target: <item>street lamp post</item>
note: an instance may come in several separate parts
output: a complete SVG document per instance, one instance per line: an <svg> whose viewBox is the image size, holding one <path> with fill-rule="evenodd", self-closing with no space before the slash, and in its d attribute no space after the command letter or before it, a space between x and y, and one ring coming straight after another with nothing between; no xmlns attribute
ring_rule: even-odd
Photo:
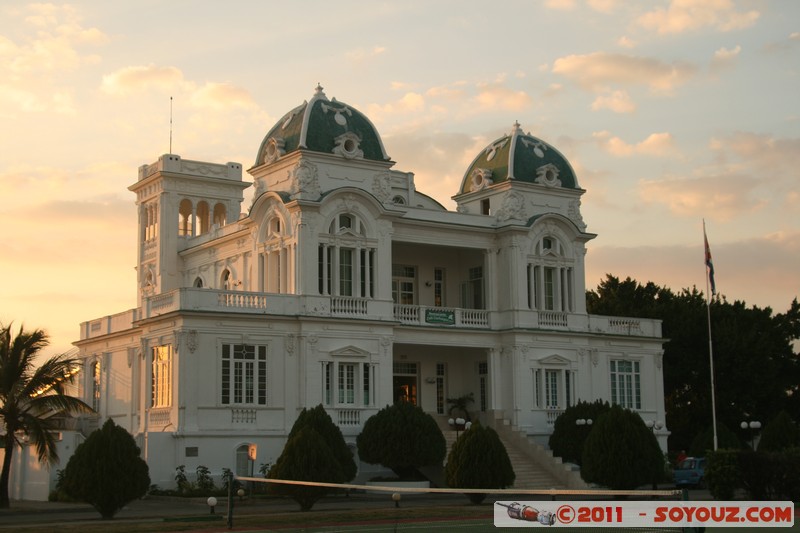
<svg viewBox="0 0 800 533"><path fill-rule="evenodd" d="M754 421L742 421L740 426L743 430L748 431L750 437L751 443L751 448L754 452L756 449L755 445L756 435L758 431L761 427L761 422L756 420Z"/></svg>

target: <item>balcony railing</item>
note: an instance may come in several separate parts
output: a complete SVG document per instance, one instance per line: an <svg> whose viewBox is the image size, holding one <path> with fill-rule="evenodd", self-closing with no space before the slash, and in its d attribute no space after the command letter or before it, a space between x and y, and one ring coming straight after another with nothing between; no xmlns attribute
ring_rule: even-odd
<svg viewBox="0 0 800 533"><path fill-rule="evenodd" d="M401 323L411 325L446 326L486 328L490 325L487 310L421 306L402 304L394 304L394 318Z"/></svg>
<svg viewBox="0 0 800 533"><path fill-rule="evenodd" d="M91 339L133 328L137 321L179 311L229 312L293 317L302 316L335 317L398 322L402 325L445 328L499 329L518 327L552 329L613 335L661 338L661 321L626 317L612 317L556 311L537 310L491 311L480 309L397 304L384 300L339 296L282 294L258 292L227 291L199 288L183 288L146 298L141 308L81 323L81 339Z"/></svg>

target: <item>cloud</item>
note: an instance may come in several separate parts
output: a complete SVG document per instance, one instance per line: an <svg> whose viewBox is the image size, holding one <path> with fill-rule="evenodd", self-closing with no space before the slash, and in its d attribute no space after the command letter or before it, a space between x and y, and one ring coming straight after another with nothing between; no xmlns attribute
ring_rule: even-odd
<svg viewBox="0 0 800 533"><path fill-rule="evenodd" d="M386 48L382 46L374 46L370 49L360 48L350 51L345 54L346 59L352 62L359 64L379 56L386 52Z"/></svg>
<svg viewBox="0 0 800 533"><path fill-rule="evenodd" d="M81 21L75 9L69 5L57 6L50 4L30 4L24 8L28 14L22 18L21 24L23 37L17 43L4 36L0 40L0 63L5 65L12 81L19 81L21 76L39 73L72 70L82 65L95 63L100 60L96 55L82 53L81 48L85 46L100 46L108 41L107 36L97 28L86 28L81 25Z"/></svg>
<svg viewBox="0 0 800 533"><path fill-rule="evenodd" d="M616 42L617 45L623 48L631 49L636 47L637 43L628 37L626 36L621 36Z"/></svg>
<svg viewBox="0 0 800 533"><path fill-rule="evenodd" d="M574 10L577 6L576 0L545 0L545 7L550 9L561 10Z"/></svg>
<svg viewBox="0 0 800 533"><path fill-rule="evenodd" d="M228 83L207 83L192 92L190 99L191 104L197 107L219 111L233 108L248 109L257 109L258 107L249 92L241 88Z"/></svg>
<svg viewBox="0 0 800 533"><path fill-rule="evenodd" d="M500 83L487 83L478 85L479 93L473 98L481 110L495 110L500 109L514 111L519 111L527 109L531 107L532 101L529 95L523 91L516 91Z"/></svg>
<svg viewBox="0 0 800 533"><path fill-rule="evenodd" d="M592 136L598 143L602 149L617 157L627 157L635 155L646 155L660 157L675 155L675 149L673 137L670 133L666 132L656 133L650 134L647 138L640 142L635 144L629 144L617 136L613 136L607 131L594 132Z"/></svg>
<svg viewBox="0 0 800 533"><path fill-rule="evenodd" d="M761 307L774 306L773 311L782 313L789 309L792 299L799 296L800 278L796 265L800 264L800 232L778 232L757 237L728 242L713 241L713 234L709 236L714 257L716 287L729 301L738 300ZM696 244L691 246L680 245L646 246L596 246L590 242L586 260L587 276L587 289L593 290L607 272L623 279L629 276L642 283L649 281L676 291L694 286L705 292L704 270L702 264L702 229L697 227ZM730 291L731 286L738 288L736 292Z"/></svg>
<svg viewBox="0 0 800 533"><path fill-rule="evenodd" d="M746 28L753 25L760 18L760 13L754 10L746 11L738 11L731 0L672 0L667 8L659 7L642 15L637 19L637 23L647 30L654 31L660 34L680 33L705 28L712 28L723 32Z"/></svg>
<svg viewBox="0 0 800 533"><path fill-rule="evenodd" d="M156 89L162 92L167 92L185 85L183 73L177 67L159 67L152 64L145 66L131 66L122 68L102 77L101 90L109 94L124 96L131 93L147 90Z"/></svg>
<svg viewBox="0 0 800 533"><path fill-rule="evenodd" d="M711 69L717 70L728 67L734 64L741 51L741 46L737 45L733 48L729 49L722 47L715 52L711 62Z"/></svg>
<svg viewBox="0 0 800 533"><path fill-rule="evenodd" d="M619 0L587 0L587 5L592 9L599 12L604 13L609 13L613 12L617 8L619 4Z"/></svg>
<svg viewBox="0 0 800 533"><path fill-rule="evenodd" d="M762 179L768 177L774 183L779 180L787 184L795 182L797 169L800 168L800 138L779 138L764 134L758 134L750 132L737 132L728 136L712 138L708 146L716 153L718 162L723 165L729 164L733 161L735 169L745 168Z"/></svg>
<svg viewBox="0 0 800 533"><path fill-rule="evenodd" d="M426 108L425 98L422 94L415 92L407 92L399 99L382 105L376 104L369 104L367 114L373 121L378 122L385 119L390 116L418 114Z"/></svg>
<svg viewBox="0 0 800 533"><path fill-rule="evenodd" d="M678 62L667 64L655 58L642 57L602 52L580 55L571 55L559 58L553 64L552 71L574 81L585 89L593 91L606 90L611 85L645 85L658 92L670 92L676 87L684 83L695 74L696 68L692 64Z"/></svg>
<svg viewBox="0 0 800 533"><path fill-rule="evenodd" d="M627 92L618 90L604 95L598 95L591 107L594 111L605 109L608 109L616 113L633 113L636 109L636 105L630 98Z"/></svg>
<svg viewBox="0 0 800 533"><path fill-rule="evenodd" d="M727 221L763 210L769 202L756 193L757 183L745 174L720 174L712 176L683 178L667 178L655 180L642 180L638 187L641 200L647 204L660 204L665 206L674 214L685 217L706 215L720 221Z"/></svg>

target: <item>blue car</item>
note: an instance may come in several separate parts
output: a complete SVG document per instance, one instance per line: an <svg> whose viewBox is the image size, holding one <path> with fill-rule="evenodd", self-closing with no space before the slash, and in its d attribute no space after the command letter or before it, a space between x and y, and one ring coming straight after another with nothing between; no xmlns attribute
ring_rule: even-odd
<svg viewBox="0 0 800 533"><path fill-rule="evenodd" d="M706 458L687 457L679 463L673 472L675 486L680 488L687 487L693 487L702 488L704 485L704 472L706 464Z"/></svg>

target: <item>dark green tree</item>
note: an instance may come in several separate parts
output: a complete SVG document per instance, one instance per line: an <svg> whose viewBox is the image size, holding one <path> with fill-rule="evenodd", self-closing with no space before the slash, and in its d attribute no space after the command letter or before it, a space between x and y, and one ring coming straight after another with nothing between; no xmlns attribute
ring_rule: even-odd
<svg viewBox="0 0 800 533"><path fill-rule="evenodd" d="M713 442L713 429L711 424L696 435L688 449L690 456L701 457L705 456L714 449ZM729 429L724 423L717 422L717 449L733 449L737 450L742 448L742 443L736 434Z"/></svg>
<svg viewBox="0 0 800 533"><path fill-rule="evenodd" d="M418 467L440 464L446 456L446 442L435 420L419 407L407 402L400 402L394 405L385 407L367 420L361 433L357 438L358 453L362 461L372 464L380 464L392 470L402 479L411 479L415 477Z"/></svg>
<svg viewBox="0 0 800 533"><path fill-rule="evenodd" d="M101 428L91 433L87 439L76 448L65 469L63 480L63 489L71 498L91 504L101 515L103 519L110 519L128 503L145 495L150 485L149 469L146 463L140 456L140 451L133 437L124 429L108 419Z"/></svg>
<svg viewBox="0 0 800 533"><path fill-rule="evenodd" d="M304 427L309 427L313 429L323 438L341 467L344 474L344 481L351 481L357 473L357 467L351 450L348 446L339 427L333 421L322 405L320 404L313 408L302 410L291 430L288 439L290 439Z"/></svg>
<svg viewBox="0 0 800 533"><path fill-rule="evenodd" d="M640 416L634 412L615 405L607 412L599 417L585 442L582 460L581 475L585 481L618 490L631 489L656 482L663 477L664 458L655 436L646 426Z"/></svg>
<svg viewBox="0 0 800 533"><path fill-rule="evenodd" d="M555 421L553 432L549 438L549 446L555 456L561 457L564 462L581 463L584 443L592 428L590 424L577 425L576 421L580 419L594 423L604 413L610 409L609 403L597 400L593 402L580 401L576 404L567 408Z"/></svg>
<svg viewBox="0 0 800 533"><path fill-rule="evenodd" d="M454 488L483 489L501 489L511 486L515 479L515 473L505 447L496 432L491 428L485 428L478 423L474 423L470 428L462 433L454 444L449 454L445 471L446 481L449 487ZM486 493L468 493L468 497L473 504L480 504L486 497Z"/></svg>
<svg viewBox="0 0 800 533"><path fill-rule="evenodd" d="M80 366L79 361L64 354L53 357L36 368L35 361L41 350L49 344L48 335L42 330L25 331L22 326L16 334L12 333L11 326L0 326L0 418L4 432L4 455L0 480L0 508L9 508L9 482L13 454L16 447L22 447L22 438L28 438L35 447L39 461L51 465L58 461L56 438L58 417L51 415L92 412L91 408L79 399L66 394L65 384L71 383Z"/></svg>
<svg viewBox="0 0 800 533"><path fill-rule="evenodd" d="M345 483L346 475L340 463L322 436L310 426L302 426L289 439L280 456L269 471L267 477L271 479L333 483ZM316 502L331 490L330 488L301 485L279 484L270 484L270 489L275 493L287 495L296 501L300 506L301 510L306 511L310 510Z"/></svg>
<svg viewBox="0 0 800 533"><path fill-rule="evenodd" d="M715 297L710 303L713 354L714 358L717 421L734 428L745 417L764 419L770 414L784 409L797 419L800 414L800 360L793 350L793 341L800 339L800 305L795 298L786 314L773 315L771 308L747 307L743 301L729 302L723 297ZM708 325L708 311L705 296L694 287L677 293L649 282L643 286L630 278L622 280L608 274L595 291L587 292L587 310L594 314L662 319L662 334L668 341L664 347L664 380L667 426L671 432L670 445L672 449L688 449L694 437L712 423Z"/></svg>
<svg viewBox="0 0 800 533"><path fill-rule="evenodd" d="M797 424L786 411L780 411L764 428L757 448L759 452L775 452L784 450L788 448L800 447L800 429Z"/></svg>

